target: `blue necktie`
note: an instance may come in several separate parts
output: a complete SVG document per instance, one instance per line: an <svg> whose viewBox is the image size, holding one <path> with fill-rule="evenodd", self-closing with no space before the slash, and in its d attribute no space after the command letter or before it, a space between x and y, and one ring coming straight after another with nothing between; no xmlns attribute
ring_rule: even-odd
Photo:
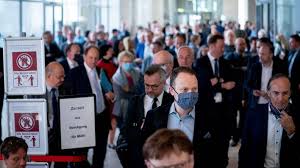
<svg viewBox="0 0 300 168"><path fill-rule="evenodd" d="M215 63L214 61L214 68L215 72L214 75L217 77L219 77L219 68L218 59L214 59Z"/></svg>
<svg viewBox="0 0 300 168"><path fill-rule="evenodd" d="M293 51L289 53L288 60L288 65L290 65L292 59L295 53L294 51Z"/></svg>

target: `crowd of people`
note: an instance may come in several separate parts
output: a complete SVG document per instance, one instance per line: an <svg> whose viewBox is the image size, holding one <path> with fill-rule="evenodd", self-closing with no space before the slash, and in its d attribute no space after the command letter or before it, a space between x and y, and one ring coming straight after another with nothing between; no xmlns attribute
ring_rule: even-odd
<svg viewBox="0 0 300 168"><path fill-rule="evenodd" d="M239 154L239 168L265 167L288 168L300 166L300 134L298 130L300 119L300 36L296 34L290 36L288 40L281 33L272 41L269 34L263 29L257 32L253 23L247 21L243 30L234 22L213 22L209 24L196 24L193 28L189 26L182 27L167 24L163 27L155 20L147 27L139 27L134 36L128 31L112 30L110 38L102 25L95 31L86 31L83 36L80 28L73 29L69 26L65 26L55 35L48 31L44 32L43 37L45 48L46 77L48 112L49 155L87 155L88 149L61 150L60 145L59 115L57 105L57 98L61 95L76 95L95 94L96 100L95 118L96 138L96 145L93 149L92 165L88 162L78 163L55 163L54 167L103 167L107 147L115 149L124 168L184 167L217 168L226 168L228 164L228 149L241 143ZM116 128L120 128L120 134L115 145L114 138Z"/></svg>

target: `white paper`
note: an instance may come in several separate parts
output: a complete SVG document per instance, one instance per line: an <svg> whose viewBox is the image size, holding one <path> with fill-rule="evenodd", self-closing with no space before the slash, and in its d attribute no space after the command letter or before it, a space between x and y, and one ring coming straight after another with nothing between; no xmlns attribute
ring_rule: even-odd
<svg viewBox="0 0 300 168"><path fill-rule="evenodd" d="M61 139L61 145L62 149L68 149L77 148L90 147L95 146L95 109L94 96L86 97L66 98L60 99L59 103L60 107Z"/></svg>
<svg viewBox="0 0 300 168"><path fill-rule="evenodd" d="M215 94L217 95L214 96L215 103L219 103L222 102L222 93L219 92Z"/></svg>

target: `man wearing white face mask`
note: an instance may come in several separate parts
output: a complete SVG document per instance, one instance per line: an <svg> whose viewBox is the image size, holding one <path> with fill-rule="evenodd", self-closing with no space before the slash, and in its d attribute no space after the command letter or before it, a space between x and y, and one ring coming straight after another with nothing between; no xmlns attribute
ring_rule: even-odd
<svg viewBox="0 0 300 168"><path fill-rule="evenodd" d="M147 114L142 131L142 137L143 143L151 135L157 130L162 128L175 129L179 129L185 133L189 139L194 145L194 153L195 167L215 167L214 154L218 148L213 147L215 143L214 140L215 134L214 129L208 124L211 119L209 115L203 116L203 112L208 111L207 106L201 106L197 105L198 97L198 83L197 79L196 74L192 69L185 67L179 67L174 70L170 78L170 93L174 98L173 102L164 106L161 106L153 110L150 110Z"/></svg>

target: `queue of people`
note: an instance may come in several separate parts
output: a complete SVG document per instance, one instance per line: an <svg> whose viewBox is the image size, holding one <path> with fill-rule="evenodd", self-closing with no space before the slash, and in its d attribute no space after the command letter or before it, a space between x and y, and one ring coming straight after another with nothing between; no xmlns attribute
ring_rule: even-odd
<svg viewBox="0 0 300 168"><path fill-rule="evenodd" d="M276 45L265 35L257 37L250 32L235 28L230 22L224 26L214 23L210 26L197 24L193 30L184 32L172 27L157 29L159 23L153 22L151 27L147 28L142 28L136 33L135 42L129 35L121 36L116 28L112 32L114 36L110 40L105 32L88 32L86 38L81 36L78 32L75 38L72 29L68 27L68 36L61 38L62 42L60 47L54 40L50 31L44 32L46 66L47 108L49 147L51 155L88 155L88 149L61 150L60 143L59 118L57 102L58 97L64 95L73 95L94 94L96 98L95 120L96 136L96 145L93 149L93 156L92 163L54 163L54 167L58 168L73 167L91 167L96 168L103 167L107 147L116 151L123 167L128 168L182 167L211 168L226 168L228 164L228 152L229 146L241 145L239 153L239 168L264 168L287 168L300 166L300 136L298 131L300 119L299 107L300 93L300 35L290 35L290 46ZM15 154L19 149L6 152L1 146L1 152L7 165L9 165L10 154ZM114 137L117 127L121 131L114 145ZM21 146L22 153L27 152L27 147ZM154 32L151 28L156 27Z"/></svg>

